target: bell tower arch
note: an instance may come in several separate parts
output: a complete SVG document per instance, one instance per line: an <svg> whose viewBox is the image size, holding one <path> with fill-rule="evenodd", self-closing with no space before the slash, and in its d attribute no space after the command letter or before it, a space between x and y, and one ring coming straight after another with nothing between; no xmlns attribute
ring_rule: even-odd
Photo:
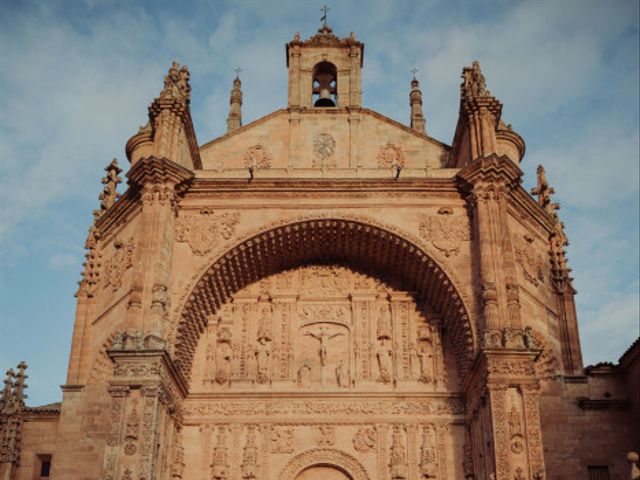
<svg viewBox="0 0 640 480"><path fill-rule="evenodd" d="M293 109L328 108L345 108L356 109L361 107L361 69L363 64L364 44L356 40L355 33L346 38L338 38L328 25L324 24L314 36L302 42L298 33L287 45L287 66L289 70L288 91L288 108Z"/></svg>

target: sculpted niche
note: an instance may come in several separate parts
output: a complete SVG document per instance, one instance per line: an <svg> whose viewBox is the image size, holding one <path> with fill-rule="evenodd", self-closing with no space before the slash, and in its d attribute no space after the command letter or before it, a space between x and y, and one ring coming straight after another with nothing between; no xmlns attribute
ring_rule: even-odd
<svg viewBox="0 0 640 480"><path fill-rule="evenodd" d="M458 390L456 367L444 330L445 322L426 305L419 304L412 293L391 281L384 281L343 265L331 264L317 264L287 270L265 278L242 289L226 304L207 319L207 327L199 342L194 359L191 391L196 392L220 392L251 389L287 391L327 390L332 391L388 391L399 390L441 393Z"/></svg>

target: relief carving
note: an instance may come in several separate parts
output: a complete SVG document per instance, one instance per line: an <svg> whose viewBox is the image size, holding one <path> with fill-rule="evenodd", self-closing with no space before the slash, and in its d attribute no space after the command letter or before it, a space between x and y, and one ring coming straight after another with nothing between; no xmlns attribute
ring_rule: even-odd
<svg viewBox="0 0 640 480"><path fill-rule="evenodd" d="M446 257L458 254L463 241L468 241L471 239L468 218L462 215L454 215L453 210L447 207L439 208L437 216L423 216L419 226L420 235L424 240L431 241L434 247L444 253Z"/></svg>
<svg viewBox="0 0 640 480"><path fill-rule="evenodd" d="M212 474L212 480L229 480L229 468L226 441L226 434L227 432L226 427L223 426L218 428L216 445L214 449L212 463L211 462Z"/></svg>
<svg viewBox="0 0 640 480"><path fill-rule="evenodd" d="M294 433L292 428L280 427L274 427L272 431L270 440L271 444L271 453L292 453L293 451Z"/></svg>
<svg viewBox="0 0 640 480"><path fill-rule="evenodd" d="M124 451L126 455L134 455L137 451L137 442L139 434L140 418L138 411L138 404L139 400L135 398L132 405L131 410L127 418L125 429L125 440Z"/></svg>
<svg viewBox="0 0 640 480"><path fill-rule="evenodd" d="M520 265L524 278L533 285L538 286L540 282L544 282L544 271L545 263L543 257L536 250L533 244L534 240L529 234L523 236L515 235L513 243L516 262Z"/></svg>
<svg viewBox="0 0 640 480"><path fill-rule="evenodd" d="M209 209L201 209L198 214L192 215L187 214L181 215L176 219L175 226L176 241L188 243L194 255L202 256L208 253L221 241L230 239L234 234L236 226L239 221L239 213L235 212L224 212L220 213Z"/></svg>
<svg viewBox="0 0 640 480"><path fill-rule="evenodd" d="M406 480L408 477L408 470L405 445L406 439L404 430L398 425L394 425L392 436L392 444L390 454L390 464L389 464L391 479L394 480Z"/></svg>
<svg viewBox="0 0 640 480"><path fill-rule="evenodd" d="M111 284L113 291L117 291L122 285L122 280L125 273L133 264L133 257L135 249L135 242L133 237L131 237L125 242L116 239L113 244L115 249L115 252L110 259L105 262L105 288Z"/></svg>
<svg viewBox="0 0 640 480"><path fill-rule="evenodd" d="M361 427L355 435L353 440L353 444L356 451L363 453L367 453L372 451L376 447L377 441L377 433L373 427Z"/></svg>
<svg viewBox="0 0 640 480"><path fill-rule="evenodd" d="M272 157L267 148L260 144L256 144L249 148L245 153L243 157L243 161L246 168L255 169L265 169L271 167Z"/></svg>
<svg viewBox="0 0 640 480"><path fill-rule="evenodd" d="M256 443L256 428L254 425L250 425L247 430L245 446L244 446L241 466L242 478L244 480L254 480L259 478L258 453L258 449Z"/></svg>
<svg viewBox="0 0 640 480"><path fill-rule="evenodd" d="M314 155L313 167L334 167L336 161L334 156L336 145L334 138L329 133L318 133L313 138L313 148Z"/></svg>
<svg viewBox="0 0 640 480"><path fill-rule="evenodd" d="M401 148L393 143L388 143L385 145L380 147L377 157L378 165L381 168L403 168L405 164L405 158Z"/></svg>
<svg viewBox="0 0 640 480"><path fill-rule="evenodd" d="M335 427L330 425L322 425L318 427L318 436L316 440L316 445L321 446L330 446L334 445L336 438L336 434Z"/></svg>
<svg viewBox="0 0 640 480"><path fill-rule="evenodd" d="M422 437L422 443L420 453L420 463L419 465L422 478L437 478L438 466L438 462L436 428L432 425L423 426Z"/></svg>

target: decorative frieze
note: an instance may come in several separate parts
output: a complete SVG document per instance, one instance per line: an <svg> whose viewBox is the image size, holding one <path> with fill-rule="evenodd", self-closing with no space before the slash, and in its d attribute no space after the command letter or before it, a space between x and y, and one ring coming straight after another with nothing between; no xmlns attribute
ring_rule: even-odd
<svg viewBox="0 0 640 480"><path fill-rule="evenodd" d="M182 214L176 219L175 226L176 241L188 243L194 255L206 255L218 242L230 239L234 234L236 226L239 221L239 212L218 212L208 209L202 209L196 214Z"/></svg>

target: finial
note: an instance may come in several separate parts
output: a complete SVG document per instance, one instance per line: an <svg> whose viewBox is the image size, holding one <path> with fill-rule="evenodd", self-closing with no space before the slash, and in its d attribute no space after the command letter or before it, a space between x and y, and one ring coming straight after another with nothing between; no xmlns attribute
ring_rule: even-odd
<svg viewBox="0 0 640 480"><path fill-rule="evenodd" d="M471 67L464 67L462 74L463 82L461 85L461 96L467 98L491 96L490 92L486 88L486 83L485 78L481 71L479 62L474 60Z"/></svg>
<svg viewBox="0 0 640 480"><path fill-rule="evenodd" d="M417 81L416 75L419 70L418 69L414 67L411 71L411 72L413 76L413 80L416 81Z"/></svg>
<svg viewBox="0 0 640 480"><path fill-rule="evenodd" d="M320 9L323 13L323 15L321 18L321 22L323 22L323 27L327 28L327 13L330 9L326 4Z"/></svg>
<svg viewBox="0 0 640 480"><path fill-rule="evenodd" d="M190 101L191 88L189 83L190 77L189 70L185 64L181 68L177 62L173 61L171 66L164 80L164 86L160 96L161 99L166 99L189 103Z"/></svg>
<svg viewBox="0 0 640 480"><path fill-rule="evenodd" d="M114 158L105 168L106 176L102 178L101 182L104 186L103 190L99 197L101 201L101 211L103 212L110 208L115 202L119 196L116 190L117 186L122 182L122 178L118 176L123 170L119 168L117 159Z"/></svg>
<svg viewBox="0 0 640 480"><path fill-rule="evenodd" d="M243 71L240 67L236 67L234 70L234 71L236 74L236 79L239 79L239 74Z"/></svg>
<svg viewBox="0 0 640 480"><path fill-rule="evenodd" d="M241 107L243 102L242 100L243 96L241 89L241 81L238 74L243 70L239 67L233 70L236 72L236 77L234 80L230 96L230 108L227 120L227 132L230 132L234 130L239 129L242 125Z"/></svg>
<svg viewBox="0 0 640 480"><path fill-rule="evenodd" d="M531 189L531 195L537 195L539 205L550 215L557 217L556 211L561 207L558 203L552 203L551 199L551 195L555 193L554 189L550 187L546 178L546 173L544 168L542 165L538 165L537 170L537 186Z"/></svg>

